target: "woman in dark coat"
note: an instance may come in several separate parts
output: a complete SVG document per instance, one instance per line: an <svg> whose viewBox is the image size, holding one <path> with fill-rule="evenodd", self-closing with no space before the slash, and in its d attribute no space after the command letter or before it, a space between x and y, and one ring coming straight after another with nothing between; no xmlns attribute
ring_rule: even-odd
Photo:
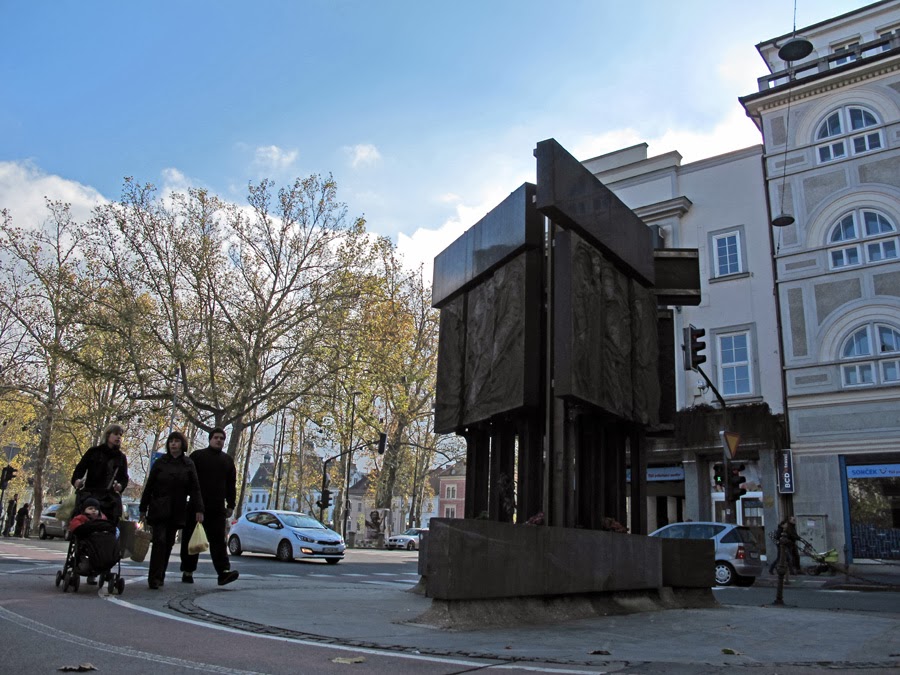
<svg viewBox="0 0 900 675"><path fill-rule="evenodd" d="M166 442L166 454L154 461L140 501L141 519L152 527L152 545L148 578L150 589L158 589L164 582L167 565L176 537L177 531L185 526L188 496L191 501L191 513L196 512L196 522L202 522L204 509L195 467L187 455L187 439L179 432L172 432Z"/></svg>

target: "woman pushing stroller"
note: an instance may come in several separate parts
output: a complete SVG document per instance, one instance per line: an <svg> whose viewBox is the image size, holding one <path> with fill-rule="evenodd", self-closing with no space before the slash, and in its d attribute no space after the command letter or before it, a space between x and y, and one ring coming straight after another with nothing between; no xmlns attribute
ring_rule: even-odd
<svg viewBox="0 0 900 675"><path fill-rule="evenodd" d="M166 454L155 461L148 477L140 502L141 519L147 521L152 529L152 544L148 578L149 589L157 589L164 584L167 565L179 529L184 528L188 511L187 504L188 496L191 503L190 513L198 523L202 523L204 510L197 473L193 462L187 455L188 444L185 436L177 431L170 434L166 442Z"/></svg>
<svg viewBox="0 0 900 675"><path fill-rule="evenodd" d="M103 442L99 445L89 448L83 455L73 471L71 482L78 492L75 510L75 514L81 514L88 499L95 499L99 506L99 510L113 525L117 525L122 513L122 503L121 494L129 482L126 455L120 450L124 430L121 425L111 424L103 431ZM92 584L96 583L95 575L90 575L86 582Z"/></svg>

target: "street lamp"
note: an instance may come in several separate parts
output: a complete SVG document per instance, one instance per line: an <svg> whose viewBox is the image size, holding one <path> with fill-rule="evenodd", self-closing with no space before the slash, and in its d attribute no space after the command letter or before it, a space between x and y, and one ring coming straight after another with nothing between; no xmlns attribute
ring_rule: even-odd
<svg viewBox="0 0 900 675"><path fill-rule="evenodd" d="M351 472L353 449L353 438L355 419L356 399L362 392L358 391L354 391L350 394L352 400L348 448L345 475L344 513L343 514L342 535L346 541L348 537L348 529L350 504L349 487L350 489Z"/></svg>

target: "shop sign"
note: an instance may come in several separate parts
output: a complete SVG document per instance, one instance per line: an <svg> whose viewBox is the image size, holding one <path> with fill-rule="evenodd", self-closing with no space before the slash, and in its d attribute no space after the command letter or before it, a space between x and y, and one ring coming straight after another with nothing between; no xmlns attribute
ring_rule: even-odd
<svg viewBox="0 0 900 675"><path fill-rule="evenodd" d="M791 449L779 451L778 456L778 490L780 494L793 494L795 491L795 482L793 473L792 454Z"/></svg>
<svg viewBox="0 0 900 675"><path fill-rule="evenodd" d="M872 479L900 477L900 464L883 464L881 465L847 466L847 477L859 479Z"/></svg>
<svg viewBox="0 0 900 675"><path fill-rule="evenodd" d="M648 467L646 471L646 480L649 482L674 481L684 481L684 468L680 467ZM626 469L626 481L630 483L631 477L631 469Z"/></svg>

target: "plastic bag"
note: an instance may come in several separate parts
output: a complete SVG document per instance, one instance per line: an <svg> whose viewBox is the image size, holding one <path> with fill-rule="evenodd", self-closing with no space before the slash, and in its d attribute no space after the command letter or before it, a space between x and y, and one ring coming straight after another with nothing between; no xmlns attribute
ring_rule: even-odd
<svg viewBox="0 0 900 675"><path fill-rule="evenodd" d="M207 536L201 523L198 522L191 537L188 544L188 552L192 555L196 555L208 550L209 544Z"/></svg>
<svg viewBox="0 0 900 675"><path fill-rule="evenodd" d="M76 491L73 489L67 497L61 502L60 506L56 512L56 518L62 521L67 521L71 519L74 513L76 507L77 495Z"/></svg>

